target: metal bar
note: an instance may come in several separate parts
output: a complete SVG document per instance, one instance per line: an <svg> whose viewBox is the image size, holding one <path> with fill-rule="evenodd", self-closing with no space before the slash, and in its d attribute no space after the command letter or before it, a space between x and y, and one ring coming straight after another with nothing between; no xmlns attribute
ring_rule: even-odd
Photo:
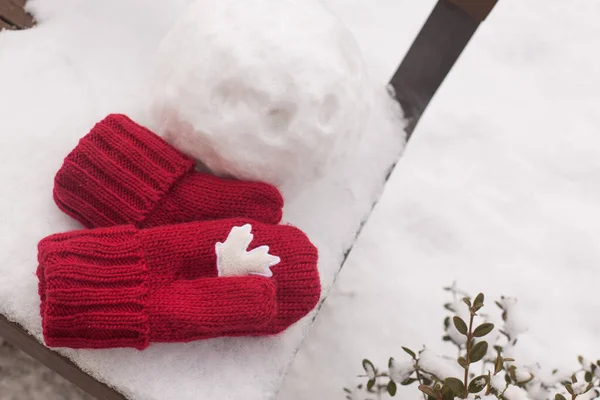
<svg viewBox="0 0 600 400"><path fill-rule="evenodd" d="M409 122L406 131L409 139L429 103L481 23L464 10L451 2L460 0L439 0L390 82ZM490 0L476 0L489 4Z"/></svg>
<svg viewBox="0 0 600 400"><path fill-rule="evenodd" d="M457 6L469 14L471 17L480 22L484 21L487 17L496 4L498 0L446 0Z"/></svg>

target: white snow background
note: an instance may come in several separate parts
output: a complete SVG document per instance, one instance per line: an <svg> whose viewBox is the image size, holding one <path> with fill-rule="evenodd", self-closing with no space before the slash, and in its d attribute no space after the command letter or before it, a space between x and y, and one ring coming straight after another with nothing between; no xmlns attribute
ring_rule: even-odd
<svg viewBox="0 0 600 400"><path fill-rule="evenodd" d="M40 24L30 30L0 33L0 180L2 184L0 203L0 312L41 339L41 329L35 272L38 241L46 235L81 227L57 209L52 200L53 177L67 154L95 123L111 112L126 113L142 124L150 124L147 106L148 77L157 45L189 1L110 0L106 1L52 0L31 0L27 5ZM200 341L188 344L157 344L142 352L130 349L60 351L89 373L133 399L272 399L312 320L310 315L283 334L268 338L231 338ZM317 182L308 182L300 195L286 199L284 220L302 228L320 249L320 271L325 295L339 269L345 251L354 242L356 232L380 194L386 175L403 147L403 126L398 105L390 99L383 84L388 78L374 73L375 106L368 124L364 141L350 157ZM400 42L388 35L395 33L396 17L380 29L363 33L359 39L373 71L377 71L384 57L389 57L392 72L422 21L403 14L408 30ZM372 47L391 40L389 52L378 52Z"/></svg>
<svg viewBox="0 0 600 400"><path fill-rule="evenodd" d="M596 293L600 255L596 242L600 229L600 116L594 108L600 102L600 61L594 50L600 43L599 4L586 0L562 1L554 0L502 0L485 22L430 106L355 247L341 275L293 365L278 399L343 399L342 387L351 385L361 371L360 360L367 356L383 367L390 355L402 360L401 344L416 348L425 343L441 351L442 304L447 298L440 288L456 279L469 292L485 291L489 299L504 294L516 296L531 328L519 345L523 356L550 366L575 366L577 353L597 357L600 351ZM63 157L90 125L108 112L119 111L142 117L139 105L143 74L157 43L186 2L113 1L93 2L33 0L31 6L42 23L31 31L0 33L0 161L1 203L0 310L39 335L34 272L35 242L45 234L75 226L56 210L50 198L51 180ZM68 352L82 366L138 399L169 398L268 398L276 387L305 326L298 325L279 340L212 341L199 345L155 346L143 353L118 350L103 352ZM434 0L329 0L329 4L356 35L375 82L384 85L429 12ZM350 174L364 173L369 164L359 159ZM321 265L329 282L337 265ZM386 147L371 142L372 150L387 153ZM298 223L290 207L285 219ZM342 209L338 220L350 224ZM411 398L408 392L399 392L399 399ZM320 215L311 220L316 232ZM228 362L217 357L234 354Z"/></svg>
<svg viewBox="0 0 600 400"><path fill-rule="evenodd" d="M600 3L586 0L500 0L488 20L484 22L427 110L385 188L384 193L357 242L291 368L280 393L279 400L344 399L342 387L364 382L361 360L366 357L384 369L390 356L402 361L407 359L400 346L419 350L423 344L436 351L455 357L456 349L442 343L444 303L452 299L441 289L455 281L470 293L486 292L489 311L497 309L492 301L503 294L517 297L520 311L530 328L517 345L520 363L539 362L546 368L578 369L578 353L595 360L600 357L600 327L598 287L600 280L600 97ZM420 2L414 1L393 7L392 2L380 15L396 15ZM407 390L400 388L395 398L410 400L423 398L414 386ZM340 10L348 3L344 0L337 1Z"/></svg>

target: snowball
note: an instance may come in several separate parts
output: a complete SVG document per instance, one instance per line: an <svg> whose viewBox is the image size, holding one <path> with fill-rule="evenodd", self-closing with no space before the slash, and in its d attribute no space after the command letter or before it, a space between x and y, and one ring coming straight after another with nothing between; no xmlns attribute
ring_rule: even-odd
<svg viewBox="0 0 600 400"><path fill-rule="evenodd" d="M216 174L234 176L241 179L266 181L276 185L289 187L302 180L308 180L321 176L335 160L349 153L361 136L371 108L372 88L368 82L361 54L352 35L320 0L196 0L183 14L163 40L158 50L152 92L152 112L157 132L177 148L202 162Z"/></svg>

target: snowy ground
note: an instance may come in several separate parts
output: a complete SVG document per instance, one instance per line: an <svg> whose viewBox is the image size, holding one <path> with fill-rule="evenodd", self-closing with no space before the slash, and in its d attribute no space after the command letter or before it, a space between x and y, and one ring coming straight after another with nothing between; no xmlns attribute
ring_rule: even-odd
<svg viewBox="0 0 600 400"><path fill-rule="evenodd" d="M470 292L484 291L490 299L502 294L516 296L530 328L518 345L521 361L540 361L546 368L561 367L576 369L578 353L596 359L600 354L597 287L600 280L600 249L597 244L600 231L600 115L596 109L600 101L600 58L594 49L600 47L600 3L578 0L567 3L559 0L501 0L448 78L424 116L346 264L299 353L279 395L279 400L344 399L343 387L358 383L355 376L362 372L361 361L366 356L385 368L389 356L403 359L402 345L417 349L426 344L444 353L449 349L441 343L443 303L450 298L441 288L455 281ZM400 399L423 398L413 391L398 393Z"/></svg>

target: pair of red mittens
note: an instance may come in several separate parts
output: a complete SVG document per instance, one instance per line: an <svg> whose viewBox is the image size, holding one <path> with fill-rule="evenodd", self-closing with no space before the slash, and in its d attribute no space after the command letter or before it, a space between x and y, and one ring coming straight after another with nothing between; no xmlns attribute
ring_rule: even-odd
<svg viewBox="0 0 600 400"><path fill-rule="evenodd" d="M110 115L92 129L66 158L55 179L54 198L59 208L91 229L49 236L38 244L38 266L39 289L44 337L48 346L83 348L137 347L142 350L151 342L182 342L219 336L266 335L281 332L313 309L320 297L320 284L317 267L317 250L300 230L288 225L276 225L281 219L283 201L277 189L267 184L223 179L196 172L195 162L151 132L122 115Z"/></svg>

